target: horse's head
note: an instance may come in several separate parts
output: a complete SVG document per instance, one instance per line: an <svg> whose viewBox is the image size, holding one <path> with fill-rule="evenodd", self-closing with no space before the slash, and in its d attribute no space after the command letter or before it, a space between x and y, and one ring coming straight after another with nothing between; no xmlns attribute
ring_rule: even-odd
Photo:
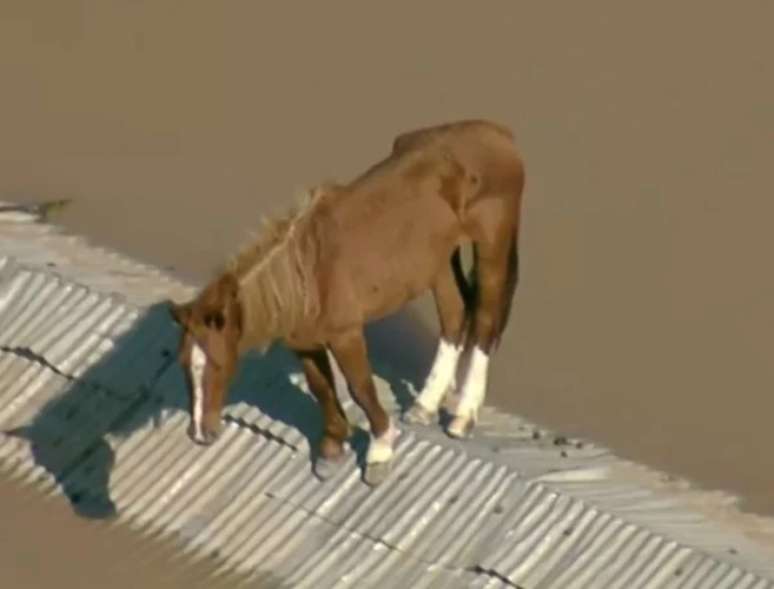
<svg viewBox="0 0 774 589"><path fill-rule="evenodd" d="M194 442L207 445L215 441L221 429L221 411L227 396L229 383L235 372L238 362L238 346L242 331L242 311L238 297L239 287L233 276L226 274L206 287L196 299L184 304L169 303L173 319L183 328L178 357L187 377L191 402L191 420L188 432Z"/></svg>

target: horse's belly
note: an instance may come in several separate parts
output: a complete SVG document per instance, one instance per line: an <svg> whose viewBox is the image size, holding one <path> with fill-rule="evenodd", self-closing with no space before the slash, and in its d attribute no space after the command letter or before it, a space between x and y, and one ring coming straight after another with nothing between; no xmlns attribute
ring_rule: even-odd
<svg viewBox="0 0 774 589"><path fill-rule="evenodd" d="M393 313L431 288L443 259L448 261L451 251L450 247L447 253L427 251L395 252L391 255L386 253L380 262L369 264L368 271L363 271L357 280L359 284L357 289L361 303L368 320L370 320Z"/></svg>
<svg viewBox="0 0 774 589"><path fill-rule="evenodd" d="M404 201L402 206L394 206L382 212L378 219L358 226L347 237L347 257L351 260L350 279L358 296L360 307L369 320L395 312L411 300L421 295L432 286L439 270L445 264L449 264L451 253L459 238L461 229L459 221L453 212L443 200L430 195L425 197Z"/></svg>

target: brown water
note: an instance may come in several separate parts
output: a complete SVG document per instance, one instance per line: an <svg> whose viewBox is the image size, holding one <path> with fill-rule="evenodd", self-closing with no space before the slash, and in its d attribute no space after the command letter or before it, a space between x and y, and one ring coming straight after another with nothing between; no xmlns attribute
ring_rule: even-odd
<svg viewBox="0 0 774 589"><path fill-rule="evenodd" d="M762 0L712 4L696 2L486 3L236 3L3 0L0 9L0 198L28 200L68 197L76 202L61 218L68 228L199 281L256 227L261 214L282 211L297 188L328 178L348 179L387 153L395 134L420 125L480 115L513 127L527 162L522 277L514 317L493 370L489 401L563 431L595 439L624 455L743 496L747 509L774 514L774 459L771 452L774 370L771 354L774 323L771 220L774 213L771 166L774 131L773 4ZM402 350L408 371L427 370L427 338L417 344L424 353L409 356L404 345L420 336L406 315L382 326L380 354ZM414 307L432 325L432 308L426 301Z"/></svg>
<svg viewBox="0 0 774 589"><path fill-rule="evenodd" d="M220 563L200 561L193 565L176 559L177 549L173 542L149 539L122 527L111 527L104 523L77 518L64 498L44 498L37 493L0 478L0 500L2 504L2 534L0 538L0 587L17 589L49 589L53 587L81 589L134 589L138 588L169 589L184 587L192 589L230 589L244 579L224 577L214 580L210 577ZM279 588L281 582L252 585Z"/></svg>

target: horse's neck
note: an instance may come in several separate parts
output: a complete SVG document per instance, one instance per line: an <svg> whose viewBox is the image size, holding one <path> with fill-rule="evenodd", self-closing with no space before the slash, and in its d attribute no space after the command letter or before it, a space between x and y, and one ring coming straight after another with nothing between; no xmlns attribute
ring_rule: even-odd
<svg viewBox="0 0 774 589"><path fill-rule="evenodd" d="M251 293L249 288L245 288L241 298L243 330L239 346L246 348L261 347L270 343L282 336L279 322L272 320L272 314L274 310L267 309L258 295Z"/></svg>
<svg viewBox="0 0 774 589"><path fill-rule="evenodd" d="M249 347L262 347L271 345L273 341L286 338L297 326L299 322L303 320L303 302L293 288L287 288L268 273L253 277L249 284L245 285L241 298L244 331L243 338Z"/></svg>
<svg viewBox="0 0 774 589"><path fill-rule="evenodd" d="M316 315L319 307L319 295L314 275L315 270L311 265L315 257L316 239L310 239L309 231L318 225L308 218L298 218L282 229L283 233L273 247L268 249L257 248L250 267L242 267L239 278L246 338L261 341L283 339L292 334L300 325Z"/></svg>

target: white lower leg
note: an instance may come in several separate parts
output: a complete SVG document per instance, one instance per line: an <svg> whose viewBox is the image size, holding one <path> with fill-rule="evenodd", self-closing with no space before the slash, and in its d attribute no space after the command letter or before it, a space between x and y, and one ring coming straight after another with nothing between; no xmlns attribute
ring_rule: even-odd
<svg viewBox="0 0 774 589"><path fill-rule="evenodd" d="M371 434L369 445L366 458L366 463L370 464L387 462L392 459L394 452L394 445L400 433L397 427L391 421L388 428L381 436L376 437Z"/></svg>
<svg viewBox="0 0 774 589"><path fill-rule="evenodd" d="M461 397L456 410L456 416L460 418L476 420L479 408L483 405L486 393L489 361L489 355L476 346L472 353L467 371L465 375L461 392Z"/></svg>
<svg viewBox="0 0 774 589"><path fill-rule="evenodd" d="M204 388L203 383L206 364L206 355L199 345L194 343L191 349L190 364L190 368L193 392L192 415L192 431L194 439L198 441L204 441L203 428L203 406Z"/></svg>
<svg viewBox="0 0 774 589"><path fill-rule="evenodd" d="M454 388L456 384L456 374L458 362L461 352L461 348L441 338L434 360L431 371L419 396L416 401L423 408L430 413L435 413L448 390Z"/></svg>

